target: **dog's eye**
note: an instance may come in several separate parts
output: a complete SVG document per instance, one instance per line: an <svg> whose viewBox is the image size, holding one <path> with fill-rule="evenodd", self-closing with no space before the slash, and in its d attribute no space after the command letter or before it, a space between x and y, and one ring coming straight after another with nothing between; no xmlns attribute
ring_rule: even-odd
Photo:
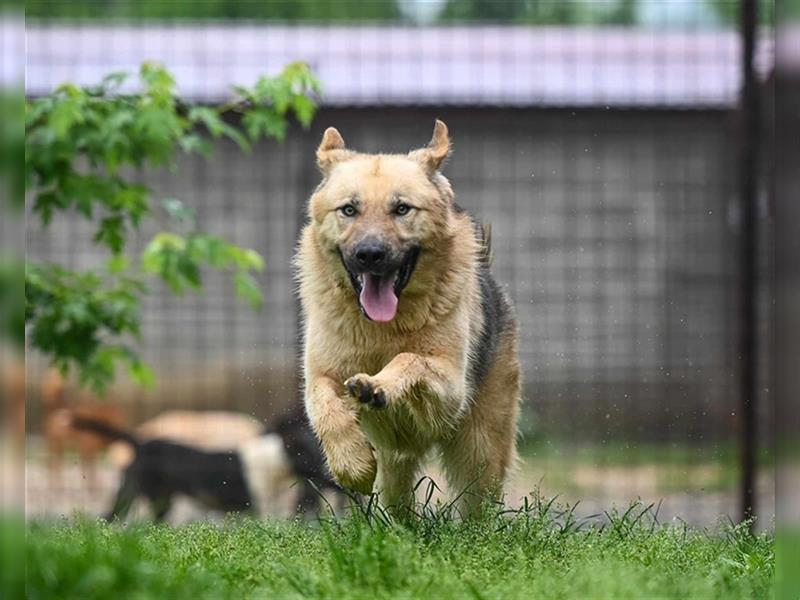
<svg viewBox="0 0 800 600"><path fill-rule="evenodd" d="M395 214L399 216L403 216L408 214L413 208L409 205L404 203L399 203L395 208Z"/></svg>
<svg viewBox="0 0 800 600"><path fill-rule="evenodd" d="M339 208L341 214L346 217L352 217L356 215L356 208L351 204L347 204Z"/></svg>

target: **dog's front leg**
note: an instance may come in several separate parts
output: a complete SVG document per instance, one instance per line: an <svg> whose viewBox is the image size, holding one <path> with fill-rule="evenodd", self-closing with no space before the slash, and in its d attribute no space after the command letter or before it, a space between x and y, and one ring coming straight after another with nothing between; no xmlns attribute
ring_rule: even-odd
<svg viewBox="0 0 800 600"><path fill-rule="evenodd" d="M351 400L342 397L342 389L341 384L326 376L319 375L308 378L305 403L310 423L321 442L330 471L342 487L366 494L371 494L377 471L377 464L373 448L359 425L357 411Z"/></svg>
<svg viewBox="0 0 800 600"><path fill-rule="evenodd" d="M364 404L379 409L396 403L416 387L423 387L428 395L438 400L441 408L446 413L452 413L460 408L465 394L462 370L450 356L428 356L411 353L401 353L395 356L377 375L357 374L345 381L345 388L349 394Z"/></svg>

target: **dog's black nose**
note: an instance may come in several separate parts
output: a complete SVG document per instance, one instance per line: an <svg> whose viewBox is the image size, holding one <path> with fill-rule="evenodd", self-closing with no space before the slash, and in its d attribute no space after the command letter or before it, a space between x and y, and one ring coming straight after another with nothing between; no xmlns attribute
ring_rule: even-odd
<svg viewBox="0 0 800 600"><path fill-rule="evenodd" d="M378 240L373 239L369 239L358 243L355 248L354 253L356 260L361 267L367 269L371 269L383 267L388 255L388 248L386 244Z"/></svg>

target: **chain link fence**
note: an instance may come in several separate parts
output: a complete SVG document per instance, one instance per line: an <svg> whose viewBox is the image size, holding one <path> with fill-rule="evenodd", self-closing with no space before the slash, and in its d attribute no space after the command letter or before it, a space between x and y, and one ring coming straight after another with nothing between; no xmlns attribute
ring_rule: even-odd
<svg viewBox="0 0 800 600"><path fill-rule="evenodd" d="M738 323L739 232L736 103L739 86L738 35L729 31L656 32L631 29L460 27L441 28L148 25L37 25L28 30L28 95L42 94L64 80L93 83L109 71L134 70L144 59L160 59L176 76L180 90L195 102L217 102L231 83L247 83L291 60L307 60L323 80L323 106L310 130L292 129L284 143L264 142L245 155L231 144L219 143L211 159L183 158L175 171L140 174L164 198L176 197L194 209L203 228L259 251L265 258L263 310L257 314L237 300L227 282L208 273L203 295L177 298L157 289L144 308L142 355L157 369L158 385L147 393L121 380L106 400L120 407L132 425L172 409L239 411L269 423L298 402L299 325L291 261L307 198L319 180L313 154L324 127L335 125L353 149L402 153L426 143L435 117L448 122L455 150L446 170L460 203L493 228L494 273L513 299L520 324L525 404L521 430L522 464L508 491L511 504L540 484L544 492L582 501L588 514L635 499L662 504L662 517L710 524L721 515L737 515L739 371ZM29 512L95 509L106 493L87 495L85 481L76 470L54 480L46 468L46 408L40 398L46 364L34 354L28 360ZM103 261L86 225L77 219L55 222L46 231L31 221L28 230L28 256L83 267ZM763 457L758 482L764 525L773 513L769 457ZM759 216L762 248L769 247L768 205L764 191ZM768 380L764 378L758 412L761 424L769 424ZM762 277L761 322L769 323L769 280ZM762 365L768 365L769 326L763 325L759 342ZM101 459L101 485L112 490L116 472ZM771 49L765 42L757 55L762 74L768 71ZM762 252L761 272L769 272L769 256Z"/></svg>

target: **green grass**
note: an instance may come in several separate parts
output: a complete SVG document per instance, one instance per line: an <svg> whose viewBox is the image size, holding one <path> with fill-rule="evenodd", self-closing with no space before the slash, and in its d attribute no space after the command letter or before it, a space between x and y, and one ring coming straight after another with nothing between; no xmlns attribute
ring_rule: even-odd
<svg viewBox="0 0 800 600"><path fill-rule="evenodd" d="M643 505L633 505L625 513L611 513L603 526L576 522L569 513L535 497L529 507L512 513L490 509L484 518L469 522L450 519L444 511L426 510L423 517L409 519L403 524L391 523L380 511L358 511L342 519L307 522L232 520L222 525L198 523L176 528L161 525L113 526L82 518L58 522L32 522L27 525L27 587L29 599L169 598L212 599L291 598L371 599L376 598L508 599L517 598L681 598L759 599L771 597L774 567L773 540L765 534L753 535L743 526L722 526L713 532L657 524Z"/></svg>
<svg viewBox="0 0 800 600"><path fill-rule="evenodd" d="M526 459L551 460L568 460L576 462L625 467L655 464L659 465L664 464L682 466L715 463L735 466L740 460L739 448L733 443L722 442L711 445L693 445L683 442L668 443L639 441L611 441L607 443L593 443L580 444L558 439L536 438L520 446L520 455ZM762 466L770 466L774 464L774 454L771 448L763 447L757 453L758 464Z"/></svg>
<svg viewBox="0 0 800 600"><path fill-rule="evenodd" d="M775 545L776 553L775 600L798 600L800 596L800 571L797 567L800 563L800 530L795 523L794 526L781 525L777 532Z"/></svg>
<svg viewBox="0 0 800 600"><path fill-rule="evenodd" d="M16 512L10 513L3 510L0 514L0 598L6 598L11 599L24 598L24 590L25 556L21 550L24 546L25 540L25 532L22 514Z"/></svg>
<svg viewBox="0 0 800 600"><path fill-rule="evenodd" d="M519 451L528 470L545 474L544 480L550 488L569 493L574 496L592 495L596 491L579 484L573 479L578 468L588 467L599 471L613 469L626 474L643 484L642 470L651 469L655 476L652 494L668 494L678 492L734 492L740 480L740 458L738 449L734 444L722 443L711 445L692 445L684 443L612 442L604 444L593 443L580 445L566 443L557 440L535 439L522 446ZM769 448L762 448L757 455L758 466L768 471L774 467L774 455Z"/></svg>

